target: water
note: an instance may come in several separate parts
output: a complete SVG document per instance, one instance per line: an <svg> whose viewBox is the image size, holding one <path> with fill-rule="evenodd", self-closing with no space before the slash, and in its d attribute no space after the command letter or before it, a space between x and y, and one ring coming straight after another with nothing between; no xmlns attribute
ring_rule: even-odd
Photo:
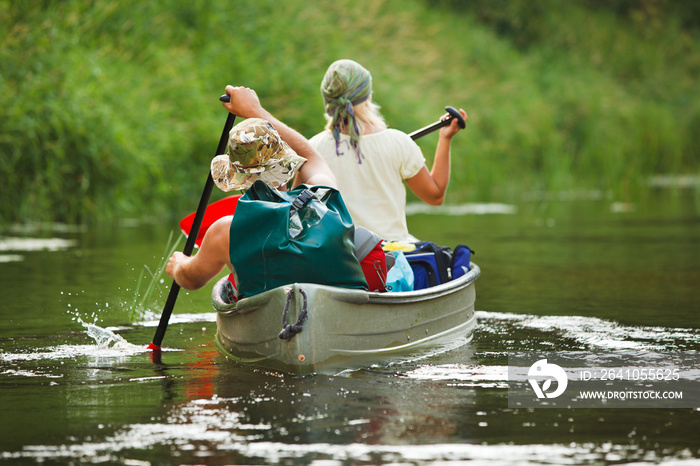
<svg viewBox="0 0 700 466"><path fill-rule="evenodd" d="M651 352L700 352L699 292L700 274L700 204L694 192L654 191L635 203L615 203L598 192L532 196L515 205L467 205L409 217L411 232L447 245L466 243L474 249L483 274L477 282L477 328L471 343L434 357L396 365L380 365L335 375L295 376L235 366L214 349L215 317L208 304L210 287L198 292L182 292L164 340L164 352L156 361L145 348L151 339L171 281L156 281L155 292L131 323L138 277L145 266L155 272L166 248L169 226L130 222L115 228L89 229L59 225L5 228L0 234L0 278L3 284L0 316L0 462L8 464L422 464L469 462L473 464L696 464L700 459L700 409L508 409L507 357L510 352L532 351Z"/></svg>

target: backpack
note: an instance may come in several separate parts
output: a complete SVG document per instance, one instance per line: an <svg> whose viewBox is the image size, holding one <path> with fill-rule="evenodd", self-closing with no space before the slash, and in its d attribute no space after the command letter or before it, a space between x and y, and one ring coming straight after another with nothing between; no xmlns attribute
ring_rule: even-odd
<svg viewBox="0 0 700 466"><path fill-rule="evenodd" d="M240 297L249 297L277 287L297 282L304 282L360 289L368 288L361 266L355 254L353 221L337 189L325 187L300 185L291 191L277 191L258 179L239 200L231 224L229 254L237 279L237 286Z"/></svg>
<svg viewBox="0 0 700 466"><path fill-rule="evenodd" d="M414 273L414 290L422 289L442 284L462 276L470 270L470 257L474 252L468 246L461 244L455 247L454 251L448 247L437 245L431 242L416 243L416 250L404 254Z"/></svg>

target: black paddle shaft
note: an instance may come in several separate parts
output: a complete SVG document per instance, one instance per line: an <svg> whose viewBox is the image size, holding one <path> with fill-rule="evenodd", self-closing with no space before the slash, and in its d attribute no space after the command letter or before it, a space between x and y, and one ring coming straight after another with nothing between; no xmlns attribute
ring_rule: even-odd
<svg viewBox="0 0 700 466"><path fill-rule="evenodd" d="M200 201L184 248L183 253L188 256L192 253L214 185L214 182L210 172L208 175ZM173 280L161 317L152 342L149 348L159 348L165 335L166 329L180 290L180 286ZM235 122L235 115L229 113L218 145L216 155L224 153L228 140L229 134Z"/></svg>
<svg viewBox="0 0 700 466"><path fill-rule="evenodd" d="M414 140L418 139L439 129L450 124L453 119L457 119L460 128L464 129L466 126L465 121L459 111L453 107L446 105L445 109L449 116L448 118L436 122L430 125L409 134L410 137ZM225 94L220 97L221 102L229 102L231 97L227 94Z"/></svg>
<svg viewBox="0 0 700 466"><path fill-rule="evenodd" d="M436 122L430 125L409 134L410 138L414 140L418 139L439 129L450 124L453 119L457 119L459 124L460 128L464 129L466 125L464 120L459 111L452 107L448 106L444 108L449 115L450 115L447 119Z"/></svg>

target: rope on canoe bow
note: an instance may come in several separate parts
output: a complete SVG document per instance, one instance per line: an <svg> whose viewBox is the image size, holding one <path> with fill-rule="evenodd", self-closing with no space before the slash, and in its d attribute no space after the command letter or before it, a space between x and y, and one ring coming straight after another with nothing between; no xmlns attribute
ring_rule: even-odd
<svg viewBox="0 0 700 466"><path fill-rule="evenodd" d="M280 339L289 339L291 338L303 330L303 324L307 317L307 296L303 289L299 288L299 290L303 298L303 305L302 310L299 314L299 318L295 324L287 324L287 315L290 303L294 295L294 291L292 288L289 292L288 291L282 319L283 330L278 335Z"/></svg>

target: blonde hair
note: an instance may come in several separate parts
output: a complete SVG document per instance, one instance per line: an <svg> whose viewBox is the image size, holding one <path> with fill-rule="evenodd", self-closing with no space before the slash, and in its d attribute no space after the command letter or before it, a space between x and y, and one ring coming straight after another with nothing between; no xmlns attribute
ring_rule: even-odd
<svg viewBox="0 0 700 466"><path fill-rule="evenodd" d="M371 98L352 107L355 115L355 120L359 130L360 134L364 134L365 126L374 126L385 129L388 128L385 121L379 110L381 107L373 102L372 102ZM338 124L341 133L345 134L349 134L348 121L340 120ZM333 131L333 118L327 113L323 113L327 121L325 128L326 130Z"/></svg>

